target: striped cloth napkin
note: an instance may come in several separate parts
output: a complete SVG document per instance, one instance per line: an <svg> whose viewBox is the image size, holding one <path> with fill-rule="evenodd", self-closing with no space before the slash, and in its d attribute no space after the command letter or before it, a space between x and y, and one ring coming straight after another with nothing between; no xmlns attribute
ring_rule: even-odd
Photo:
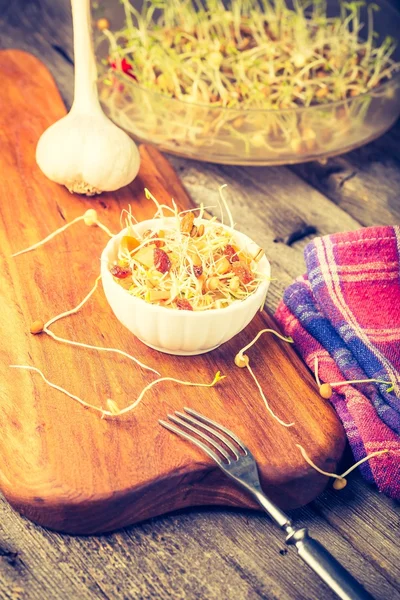
<svg viewBox="0 0 400 600"><path fill-rule="evenodd" d="M374 451L387 449L391 452L372 458L359 467L366 481L376 484L379 490L393 498L400 499L400 227L373 227L351 232L336 234L315 239L305 248L307 274L298 278L286 291L275 315L286 335L291 336L307 365L314 372L317 356L319 377L326 383L371 378L394 382L394 391L388 393L389 385L372 383L347 385L336 388L330 400L342 422L356 462Z"/></svg>

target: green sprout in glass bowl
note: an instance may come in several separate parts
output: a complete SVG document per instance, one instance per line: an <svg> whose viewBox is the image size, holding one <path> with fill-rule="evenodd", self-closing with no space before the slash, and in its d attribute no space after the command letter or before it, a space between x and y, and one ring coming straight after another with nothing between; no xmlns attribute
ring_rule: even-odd
<svg viewBox="0 0 400 600"><path fill-rule="evenodd" d="M227 6L218 0L175 2L144 0L140 13L128 0L120 0L124 12L120 30L112 29L103 17L102 37L107 43L100 88L102 102L110 117L139 139L151 141L167 151L211 161L239 164L276 164L303 161L339 153L372 139L389 127L398 115L400 102L400 63L396 59L396 43L392 37L383 35L373 26L379 6L372 3L355 2L295 1L291 7L283 0L234 0ZM400 18L394 10L394 16L400 28Z"/></svg>

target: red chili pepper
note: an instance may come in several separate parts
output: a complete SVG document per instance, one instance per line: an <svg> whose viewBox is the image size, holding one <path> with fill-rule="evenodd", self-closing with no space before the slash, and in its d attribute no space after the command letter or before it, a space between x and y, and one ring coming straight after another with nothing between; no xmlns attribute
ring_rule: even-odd
<svg viewBox="0 0 400 600"><path fill-rule="evenodd" d="M115 70L122 70L122 72L126 74L132 78L136 81L138 81L137 78L133 72L133 68L131 64L125 59L127 58L123 58L118 65L117 61L110 61L110 66Z"/></svg>

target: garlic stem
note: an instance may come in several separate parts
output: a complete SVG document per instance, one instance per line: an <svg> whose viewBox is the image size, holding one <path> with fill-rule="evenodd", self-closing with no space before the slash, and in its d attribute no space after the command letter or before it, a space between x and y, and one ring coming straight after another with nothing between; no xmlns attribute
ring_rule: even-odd
<svg viewBox="0 0 400 600"><path fill-rule="evenodd" d="M75 97L70 113L49 127L40 137L36 150L36 160L39 167L50 180L63 185L72 193L84 194L91 196L106 191L113 191L131 183L138 173L140 162L138 149L132 139L121 129L116 126L102 111L97 92L97 71L91 34L90 13L90 0L71 0L74 32L75 78Z"/></svg>
<svg viewBox="0 0 400 600"><path fill-rule="evenodd" d="M71 111L91 114L92 115L96 112L102 112L98 98L97 85L97 71L94 54L91 26L90 0L71 0L73 28L75 84L73 105Z"/></svg>

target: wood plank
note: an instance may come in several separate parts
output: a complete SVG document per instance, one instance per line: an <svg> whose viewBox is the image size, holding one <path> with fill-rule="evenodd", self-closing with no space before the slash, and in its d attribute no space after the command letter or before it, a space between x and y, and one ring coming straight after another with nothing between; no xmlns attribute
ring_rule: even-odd
<svg viewBox="0 0 400 600"><path fill-rule="evenodd" d="M286 553L281 535L263 515L247 511L235 512L201 510L158 518L115 534L98 537L84 538L57 535L30 524L9 509L1 510L0 539L10 552L19 551L18 557L3 559L3 576L0 580L0 599L14 586L29 590L29 600L53 599L53 589L59 589L57 597L102 598L122 599L179 598L193 600L200 597L209 600L237 598L241 600L265 598L312 600L316 598L333 599L333 594L321 586L290 550ZM377 599L400 598L398 579L399 552L395 528L389 545L385 533L397 526L393 518L394 503L375 495L356 475L344 493L328 491L313 505L293 512L296 522L308 525L319 540L326 544L339 559L345 559L349 567L367 586ZM346 539L354 510L359 520L358 530L362 532L362 519L373 519L379 506L381 507L377 531L363 539L353 533L358 550ZM370 553L374 554L378 568L374 568L365 558ZM315 510L328 518L315 519ZM382 544L379 554L373 547Z"/></svg>
<svg viewBox="0 0 400 600"><path fill-rule="evenodd" d="M358 548L368 555L370 564L379 572L400 592L400 548L399 543L400 521L400 515L398 503L381 495L371 493L371 487L365 484L360 477L356 477L351 487L342 494L336 494L329 492L322 494L314 504L316 511L336 530L336 535L344 538L354 548ZM301 514L308 513L313 520L314 516L308 508L301 509Z"/></svg>
<svg viewBox="0 0 400 600"><path fill-rule="evenodd" d="M357 150L336 158L329 159L326 164L315 163L307 163L291 167L291 170L331 199L334 203L356 219L361 224L365 226L391 224L400 222L399 188L400 184L400 121L388 133L375 141Z"/></svg>
<svg viewBox="0 0 400 600"><path fill-rule="evenodd" d="M43 61L56 79L63 99L67 106L71 105L73 94L73 60L72 37L72 20L70 4L69 0L46 1L38 0L31 0L27 3L23 0L16 0L12 2L0 0L0 18L1 24L0 49L17 48L32 53Z"/></svg>

